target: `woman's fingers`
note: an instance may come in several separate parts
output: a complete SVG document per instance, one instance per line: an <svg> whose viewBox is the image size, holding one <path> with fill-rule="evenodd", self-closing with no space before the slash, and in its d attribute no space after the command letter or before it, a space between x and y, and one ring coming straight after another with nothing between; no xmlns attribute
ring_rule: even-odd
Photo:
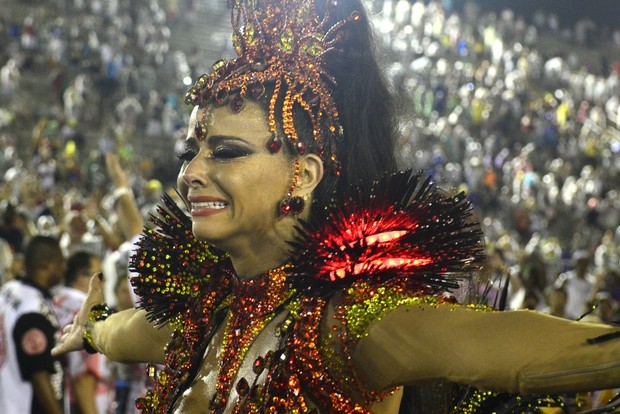
<svg viewBox="0 0 620 414"><path fill-rule="evenodd" d="M88 321L89 313L93 306L104 302L102 282L103 278L102 273L95 273L91 278L89 284L89 289L86 297L75 319L74 324L78 324L85 325Z"/></svg>
<svg viewBox="0 0 620 414"><path fill-rule="evenodd" d="M69 352L83 349L83 335L85 330L89 323L89 315L91 308L95 305L103 303L104 298L103 291L103 277L101 273L96 273L90 278L89 290L80 310L76 315L72 324L67 325L62 331L62 335L57 344L52 350L52 356L58 356Z"/></svg>
<svg viewBox="0 0 620 414"><path fill-rule="evenodd" d="M69 324L63 331L63 333L56 345L51 351L52 356L56 357L65 353L82 349L82 345L83 327L79 325L75 324Z"/></svg>
<svg viewBox="0 0 620 414"><path fill-rule="evenodd" d="M89 289L85 303L89 303L88 311L95 305L104 303L103 280L103 274L100 272L93 274L90 280L89 285Z"/></svg>
<svg viewBox="0 0 620 414"><path fill-rule="evenodd" d="M62 333L63 336L66 335L72 330L74 325L73 324L69 324L63 328Z"/></svg>

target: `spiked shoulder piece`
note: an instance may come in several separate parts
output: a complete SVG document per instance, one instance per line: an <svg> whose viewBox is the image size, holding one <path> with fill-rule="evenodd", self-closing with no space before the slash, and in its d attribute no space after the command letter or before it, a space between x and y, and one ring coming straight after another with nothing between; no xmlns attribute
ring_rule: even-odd
<svg viewBox="0 0 620 414"><path fill-rule="evenodd" d="M310 223L303 223L300 239L294 244L298 252L293 271L297 274L304 275L314 284L349 285L359 279L375 277L386 280L392 276L408 277L425 291L436 292L457 287L458 277L477 269L484 256L484 247L479 224L472 219L471 206L463 193L453 196L446 196L427 179L423 182L421 174L405 171L392 175L388 175L369 186L360 185L351 189L339 202L334 201L319 209L317 218Z"/></svg>
<svg viewBox="0 0 620 414"><path fill-rule="evenodd" d="M192 232L191 219L181 210L170 196L164 195L163 204L158 207L158 216L152 215L150 218L156 229L145 229L143 236L137 244L137 250L130 262L130 271L137 273L130 279L135 291L141 299L140 307L146 310L150 319L158 324L174 322L179 315L189 310L195 300L200 294L216 286L229 286L225 279L229 279L231 266L228 258L224 253L195 238Z"/></svg>

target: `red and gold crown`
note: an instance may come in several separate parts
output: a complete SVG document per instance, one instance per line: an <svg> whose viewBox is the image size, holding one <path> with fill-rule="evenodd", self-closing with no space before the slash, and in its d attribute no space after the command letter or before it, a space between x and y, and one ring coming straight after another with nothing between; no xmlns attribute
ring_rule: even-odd
<svg viewBox="0 0 620 414"><path fill-rule="evenodd" d="M267 82L273 85L273 92L269 100L269 126L274 135L269 144L270 151L277 152L283 143L276 131L276 116L281 115L281 123L285 138L293 149L301 155L309 151L320 156L326 168L338 174L339 168L335 148L336 142L343 134L332 90L336 83L325 67L325 59L328 54L343 52L337 47L343 42L344 34L341 28L350 22L359 21L363 15L356 10L347 18L330 25L330 13L336 5L336 0L327 0L326 13L321 18L317 12L314 0L229 0L233 33L233 44L238 57L227 61L222 59L214 64L211 73L202 75L187 94L185 103L204 106L210 103L220 105L228 102L235 113L241 112L246 97L257 99L265 95ZM313 140L309 146L300 140L293 116L293 109L298 105L308 116L312 126ZM206 129L203 121L199 121L196 126L197 138L205 135Z"/></svg>

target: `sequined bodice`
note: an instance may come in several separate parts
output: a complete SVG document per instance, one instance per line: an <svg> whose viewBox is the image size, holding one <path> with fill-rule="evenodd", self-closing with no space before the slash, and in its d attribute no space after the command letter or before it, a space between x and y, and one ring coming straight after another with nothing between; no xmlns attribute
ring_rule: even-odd
<svg viewBox="0 0 620 414"><path fill-rule="evenodd" d="M193 237L190 220L169 197L154 222L158 231L147 231L132 262L132 270L139 274L133 281L137 294L143 298L143 306L153 321L172 326L176 331L167 347L165 367L155 378L155 387L138 404L144 413L190 412L191 407L216 413L312 412L314 406L326 413L369 413L372 405L388 393L371 391L353 361L354 349L372 322L401 305L444 300L439 293L457 286L455 276L476 269L483 252L478 225L470 220L469 206L462 195L446 198L427 181L422 182L419 175L404 172L386 177L367 188L356 187L338 197L341 202L326 207L313 222L301 229L290 264L274 270L248 283L239 283L225 253Z"/></svg>
<svg viewBox="0 0 620 414"><path fill-rule="evenodd" d="M225 324L229 322L226 320L214 336L212 342L207 349L198 373L188 388L181 395L175 405L173 412L179 414L205 413L205 407L217 392L218 376L218 355L223 354L222 345L225 334ZM255 379L258 386L264 386L266 371L257 377L254 366L254 362L269 351L277 348L278 339L275 334L278 325L285 319L287 312L281 312L262 330L248 350L233 378L233 384L231 388L225 413L232 412L239 402L239 391L245 392L243 388L236 386L243 377L252 386Z"/></svg>

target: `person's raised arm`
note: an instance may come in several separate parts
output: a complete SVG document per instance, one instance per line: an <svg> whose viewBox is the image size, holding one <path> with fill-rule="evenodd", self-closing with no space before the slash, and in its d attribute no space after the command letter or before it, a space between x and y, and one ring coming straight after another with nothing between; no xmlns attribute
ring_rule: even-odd
<svg viewBox="0 0 620 414"><path fill-rule="evenodd" d="M381 319L373 321L367 331L367 335L360 340L355 350L354 359L370 385L376 389L386 389L393 386L443 378L458 383L473 385L485 390L525 393L560 393L620 387L620 339L591 344L587 340L618 331L608 326L575 322L530 311L481 311L459 306L402 305Z"/></svg>
<svg viewBox="0 0 620 414"><path fill-rule="evenodd" d="M167 326L157 328L148 320L145 311L137 309L129 309L110 315L107 319L93 323L89 322L89 313L93 306L103 303L103 297L102 283L99 275L95 275L90 280L89 291L83 304L73 323L65 327L60 341L52 351L52 355L57 356L72 351L83 349L83 340L84 332L88 330L91 335L92 342L95 349L113 360L121 362L143 362L164 363L164 348L170 338L173 329Z"/></svg>
<svg viewBox="0 0 620 414"><path fill-rule="evenodd" d="M106 169L115 189L114 193L117 205L117 209L122 231L126 240L129 240L136 235L140 234L144 226L144 220L141 214L132 191L129 184L129 180L126 173L121 167L117 154L106 153L105 156Z"/></svg>

